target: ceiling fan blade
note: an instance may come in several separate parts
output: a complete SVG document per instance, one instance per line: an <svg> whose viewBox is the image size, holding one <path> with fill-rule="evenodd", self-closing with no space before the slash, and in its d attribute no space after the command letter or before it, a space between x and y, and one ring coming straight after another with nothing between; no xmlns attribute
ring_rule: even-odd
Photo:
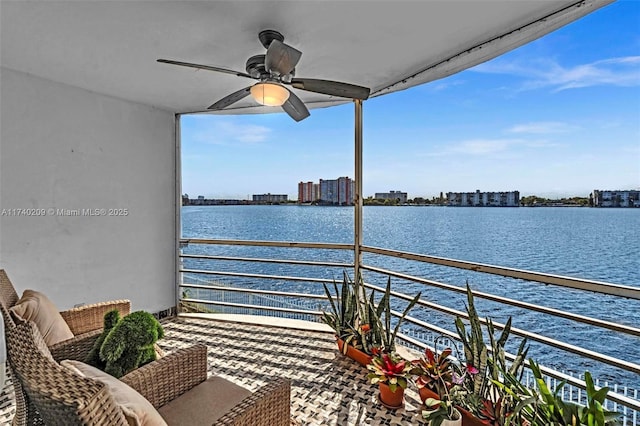
<svg viewBox="0 0 640 426"><path fill-rule="evenodd" d="M289 74L295 67L301 58L302 52L276 39L273 39L267 51L265 59L265 69L270 72L274 71L282 75Z"/></svg>
<svg viewBox="0 0 640 426"><path fill-rule="evenodd" d="M291 85L296 88L308 91L347 98L358 99L364 100L369 98L370 89L365 87L350 84L346 83L327 80L300 78L293 78L291 81Z"/></svg>
<svg viewBox="0 0 640 426"><path fill-rule="evenodd" d="M290 90L290 95L288 99L282 106L283 110L293 119L298 122L308 117L310 113L307 108L301 100Z"/></svg>
<svg viewBox="0 0 640 426"><path fill-rule="evenodd" d="M220 110L225 108L239 101L249 95L251 86L244 88L233 93L219 100L207 108L210 110Z"/></svg>
<svg viewBox="0 0 640 426"><path fill-rule="evenodd" d="M171 60L163 59L157 59L157 62L170 64L175 65L188 67L205 70L225 73L243 77L254 78L250 75L242 72L216 67L204 65L183 62Z"/></svg>

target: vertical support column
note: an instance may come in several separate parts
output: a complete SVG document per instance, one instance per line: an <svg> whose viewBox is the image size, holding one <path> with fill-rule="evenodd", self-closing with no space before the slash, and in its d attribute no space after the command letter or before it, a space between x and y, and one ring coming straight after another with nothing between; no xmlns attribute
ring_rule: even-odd
<svg viewBox="0 0 640 426"><path fill-rule="evenodd" d="M362 213L363 207L362 184L362 165L363 130L362 100L354 99L355 111L355 135L354 139L355 153L355 183L354 206L355 210L354 217L354 279L358 280L360 273L360 267L362 263L362 255L361 251L362 241Z"/></svg>
<svg viewBox="0 0 640 426"><path fill-rule="evenodd" d="M174 297L176 314L179 313L181 295L179 289L182 279L182 274L180 271L182 268L182 259L180 256L181 248L180 239L182 238L181 223L182 192L181 181L181 114L175 114L174 136L175 144L175 182L176 202L175 235L176 239L175 248L176 257L175 268L175 276Z"/></svg>

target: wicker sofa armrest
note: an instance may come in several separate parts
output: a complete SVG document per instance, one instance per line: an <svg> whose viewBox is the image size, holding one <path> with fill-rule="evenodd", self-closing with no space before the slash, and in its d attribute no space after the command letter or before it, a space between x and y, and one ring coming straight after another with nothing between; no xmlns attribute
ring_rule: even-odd
<svg viewBox="0 0 640 426"><path fill-rule="evenodd" d="M85 361L86 357L93 346L96 340L102 332L102 329L89 332L58 343L48 348L49 349L53 357L58 363L63 360L68 359L72 360Z"/></svg>
<svg viewBox="0 0 640 426"><path fill-rule="evenodd" d="M285 378L275 378L274 380L259 389L250 396L246 398L223 416L215 423L219 425L248 426L291 426L290 403L290 381Z"/></svg>
<svg viewBox="0 0 640 426"><path fill-rule="evenodd" d="M157 360L143 366L123 376L121 380L136 390L150 402L155 408L159 408L207 379L207 346L200 344L177 350Z"/></svg>
<svg viewBox="0 0 640 426"><path fill-rule="evenodd" d="M104 315L109 311L116 309L119 311L121 316L127 316L130 312L130 300L116 300L86 305L64 311L60 313L68 325L74 335L79 335L96 330L102 330L104 325Z"/></svg>

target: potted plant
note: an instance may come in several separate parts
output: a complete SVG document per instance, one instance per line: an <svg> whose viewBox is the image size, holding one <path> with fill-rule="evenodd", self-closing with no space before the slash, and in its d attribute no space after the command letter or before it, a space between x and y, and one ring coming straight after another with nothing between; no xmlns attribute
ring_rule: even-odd
<svg viewBox="0 0 640 426"><path fill-rule="evenodd" d="M368 364L375 349L385 352L391 352L395 350L395 340L402 321L420 297L420 292L409 303L393 329L391 329L391 309L390 305L391 289L391 279L388 279L385 292L377 305L375 301L373 290L367 296L361 275L356 281L352 280L345 271L343 275L343 281L340 290L335 280L333 284L335 296L331 294L327 286L323 284L325 293L329 301L330 312L322 312L322 320L335 331L338 346L341 353L350 357L364 365Z"/></svg>
<svg viewBox="0 0 640 426"><path fill-rule="evenodd" d="M467 310L470 326L469 332L460 317L456 318L455 325L464 350L467 371L475 374L466 374L462 385L467 394L458 407L462 414L464 426L478 426L484 424L495 424L492 419L505 419L513 410L516 404L512 397L504 393L494 384L502 379L504 371L511 373L515 377L521 378L524 362L528 349L525 338L520 344L514 361L507 367L504 348L510 334L512 318L508 319L502 332L498 335L491 319L487 318L486 335L489 339L488 345L485 341L481 322L474 303L473 294L467 282Z"/></svg>
<svg viewBox="0 0 640 426"><path fill-rule="evenodd" d="M456 374L455 365L449 357L452 352L450 348L446 348L438 357L431 349L426 349L424 358L420 359L415 365L419 366L420 374L415 382L423 384L423 388L427 386L435 393L435 397L431 396L427 397L424 401L425 408L422 412L423 417L433 426L458 426L462 425L462 416L456 405L463 393L458 393L463 389L459 386L462 381L456 379L459 375ZM437 348L437 338L433 346Z"/></svg>
<svg viewBox="0 0 640 426"><path fill-rule="evenodd" d="M340 291L335 280L333 284L335 295L334 297L325 284L323 284L325 293L329 301L330 312L323 311L322 320L334 330L340 352L365 365L370 362L372 350L376 344L375 340L377 322L371 323L367 319L369 315L366 304L362 303L360 294L365 290L360 291L361 281L361 276L357 282L352 281L345 270Z"/></svg>
<svg viewBox="0 0 640 426"><path fill-rule="evenodd" d="M446 397L440 400L433 398L427 398L425 401L425 408L422 412L423 417L428 421L431 426L462 426L462 416L459 410L455 406L454 401Z"/></svg>
<svg viewBox="0 0 640 426"><path fill-rule="evenodd" d="M590 426L600 426L617 425L620 413L604 410L604 401L610 388L604 387L596 390L590 372L585 372L585 378L587 402L586 406L562 399L562 389L567 381L562 381L553 391L549 389L538 365L534 360L530 359L529 364L535 379L536 388L529 388L510 372L504 371L503 380L494 384L516 402L515 409L502 419L484 423L491 425L513 425L536 426L540 425L569 426L585 425Z"/></svg>
<svg viewBox="0 0 640 426"><path fill-rule="evenodd" d="M429 348L425 348L425 353L421 358L411 361L413 367L411 373L416 376L415 383L418 388L420 397L423 402L428 398L432 398L436 399L445 393L445 384L438 379L443 376L446 384L452 384L451 360L448 358L453 351L449 348L444 349L439 355Z"/></svg>
<svg viewBox="0 0 640 426"><path fill-rule="evenodd" d="M459 409L463 418L462 425L518 426L553 425L561 426L570 425L606 426L614 424L619 414L604 410L603 403L609 388L595 389L589 372L584 373L587 392L587 407L571 402L563 401L559 394L565 382L560 383L553 392L549 390L538 366L533 359L529 360L531 370L535 378L538 391L529 388L522 383L524 364L528 351L525 338L521 341L513 361L507 365L505 354L505 346L511 329L511 317L505 324L503 331L498 335L491 319L486 319L486 335L489 339L489 344L485 344L480 320L474 305L472 293L467 283L468 304L467 309L471 329L468 333L460 317L456 319L456 327L464 348L467 364L475 368L476 374L470 374L461 382L465 395L460 402ZM457 384L455 376L452 380Z"/></svg>
<svg viewBox="0 0 640 426"><path fill-rule="evenodd" d="M411 363L403 359L394 352L388 353L375 351L371 362L367 367L370 372L368 376L372 384L378 384L380 390L379 399L382 404L388 408L393 409L401 408L403 404L404 390L407 386L408 379L411 375Z"/></svg>
<svg viewBox="0 0 640 426"><path fill-rule="evenodd" d="M524 415L532 425L545 424L550 424L562 426L575 425L600 426L619 424L617 420L619 413L610 411L604 409L604 404L609 388L604 386L597 391L591 375L587 370L584 375L586 387L587 405L585 406L569 401L563 401L560 393L566 382L561 382L552 392L547 386L539 367L531 358L529 364L535 379L539 395L534 405L535 410L526 411ZM525 396L536 395L534 391L528 389L521 393Z"/></svg>
<svg viewBox="0 0 640 426"><path fill-rule="evenodd" d="M444 336L438 336L434 342L435 351L430 348L426 348L423 356L410 362L413 366L411 373L417 376L415 380L422 403L428 398L433 398L437 399L445 395L446 388L450 388L455 384L461 385L464 381L466 374L474 374L478 372L471 366L468 366L462 374L461 369L457 362L451 358L452 348L446 348L438 355L437 349L439 340L444 338Z"/></svg>
<svg viewBox="0 0 640 426"><path fill-rule="evenodd" d="M338 291L338 285L334 279L333 286L337 297L334 298L325 284L323 284L325 293L329 302L330 312L322 311L322 320L334 330L338 344L338 348L343 355L348 355L357 356L356 352L350 353L349 348L359 349L363 352L361 356L365 364L369 363L370 358L366 357L366 349L367 339L362 337L361 331L367 331L368 325L364 327L360 327L360 316L358 311L359 305L355 284L351 280L345 271L343 276L342 285Z"/></svg>

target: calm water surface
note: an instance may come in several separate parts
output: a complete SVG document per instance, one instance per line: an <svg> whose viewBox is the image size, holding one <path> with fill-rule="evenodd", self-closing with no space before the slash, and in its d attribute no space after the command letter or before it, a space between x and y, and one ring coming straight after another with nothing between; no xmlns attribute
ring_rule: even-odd
<svg viewBox="0 0 640 426"><path fill-rule="evenodd" d="M364 245L530 270L640 287L640 209L545 208L364 207ZM183 238L204 238L345 243L353 243L353 209L340 207L294 206L190 206L182 208ZM473 289L640 327L640 302L616 299L601 295L590 295L556 287L462 270L365 254L365 263L459 286L468 282ZM503 322L511 315L515 327L544 334L550 337L640 364L640 340L527 311L478 300L477 307L481 316L491 316L494 320ZM637 375L598 365L592 361L532 344L529 355L549 366L578 373L588 369L603 379L640 389L640 379ZM285 259L308 259L349 262L353 261L351 253L321 250L312 251L219 246L207 247L189 246L184 252L254 257L279 257ZM464 296L422 286L393 278L392 285L411 295L421 290L424 299L464 311ZM276 282L243 280L241 284L246 286L302 292L322 293L321 287L304 283ZM251 264L249 272L282 275L297 275L302 271L285 265ZM228 262L208 263L188 260L184 266L245 271L250 265ZM452 330L452 318L423 309L417 317ZM341 269L301 268L305 276L341 279ZM366 280L383 285L387 278L366 272Z"/></svg>

